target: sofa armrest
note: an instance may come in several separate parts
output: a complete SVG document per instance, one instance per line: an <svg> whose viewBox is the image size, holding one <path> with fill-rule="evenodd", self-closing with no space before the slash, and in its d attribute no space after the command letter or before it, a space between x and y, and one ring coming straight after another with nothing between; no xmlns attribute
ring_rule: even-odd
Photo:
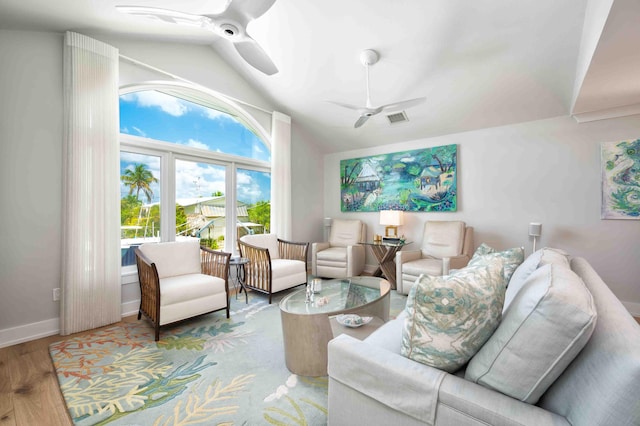
<svg viewBox="0 0 640 426"><path fill-rule="evenodd" d="M446 373L440 370L413 361L400 355L356 339L350 336L343 334L330 341L328 345L328 373L330 380L334 380L395 410L403 413L427 424L434 424L439 387Z"/></svg>
<svg viewBox="0 0 640 426"><path fill-rule="evenodd" d="M437 417L437 422L445 424L485 424L505 426L517 425L556 426L571 425L568 421L563 417L534 405L525 403L464 379L455 375L447 374L440 385L438 396Z"/></svg>

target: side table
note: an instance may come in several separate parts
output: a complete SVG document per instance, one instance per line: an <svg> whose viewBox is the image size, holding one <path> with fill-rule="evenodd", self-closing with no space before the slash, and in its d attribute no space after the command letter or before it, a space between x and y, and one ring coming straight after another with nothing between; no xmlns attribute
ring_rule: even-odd
<svg viewBox="0 0 640 426"><path fill-rule="evenodd" d="M236 301L238 296L238 292L242 292L244 289L246 302L248 305L248 296L247 289L245 285L245 265L251 261L247 258L239 257L231 257L229 263L230 267L235 265L235 283L234 287L236 290Z"/></svg>
<svg viewBox="0 0 640 426"><path fill-rule="evenodd" d="M393 243L387 242L366 242L360 243L370 247L379 265L377 269L373 272L373 276L378 277L384 276L386 280L390 283L392 289L397 289L396 276L395 254L406 245L411 244L411 241Z"/></svg>

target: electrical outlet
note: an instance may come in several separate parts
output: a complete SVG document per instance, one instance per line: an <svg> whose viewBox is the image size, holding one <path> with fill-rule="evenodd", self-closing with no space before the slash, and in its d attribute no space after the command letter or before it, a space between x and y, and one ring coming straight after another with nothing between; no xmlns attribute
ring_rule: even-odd
<svg viewBox="0 0 640 426"><path fill-rule="evenodd" d="M59 288L54 288L53 291L53 301L59 301L60 299L61 289Z"/></svg>

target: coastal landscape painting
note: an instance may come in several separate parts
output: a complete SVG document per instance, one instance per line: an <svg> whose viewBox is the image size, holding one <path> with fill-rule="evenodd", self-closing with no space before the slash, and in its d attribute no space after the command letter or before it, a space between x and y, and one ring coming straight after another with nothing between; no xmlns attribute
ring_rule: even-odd
<svg viewBox="0 0 640 426"><path fill-rule="evenodd" d="M341 160L340 165L341 199L341 211L346 212L376 212L380 210L389 210L453 212L457 210L457 144L350 159Z"/></svg>
<svg viewBox="0 0 640 426"><path fill-rule="evenodd" d="M601 143L602 194L601 219L640 219L640 139L633 140Z"/></svg>

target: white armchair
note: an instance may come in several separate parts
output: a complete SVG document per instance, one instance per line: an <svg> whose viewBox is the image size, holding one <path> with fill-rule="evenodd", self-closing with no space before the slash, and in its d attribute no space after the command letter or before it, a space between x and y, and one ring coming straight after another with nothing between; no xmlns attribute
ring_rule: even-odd
<svg viewBox="0 0 640 426"><path fill-rule="evenodd" d="M417 279L421 274L434 275L441 275L448 272L448 268L457 269L465 267L468 263L473 253L473 228L467 226L461 221L427 221L424 226L422 246L420 250L402 251L396 252L396 276L398 293L408 294Z"/></svg>
<svg viewBox="0 0 640 426"><path fill-rule="evenodd" d="M307 265L306 261L309 243L287 241L280 239L274 234L257 234L255 235L244 235L238 241L241 256L249 259L249 263L245 267L245 286L252 289L269 295L269 303L272 303L272 294L287 289L307 283Z"/></svg>
<svg viewBox="0 0 640 426"><path fill-rule="evenodd" d="M358 244L365 241L366 237L366 224L359 220L351 220L333 219L328 242L312 243L312 274L316 276L330 278L342 278L360 275L364 269L365 261L365 246Z"/></svg>
<svg viewBox="0 0 640 426"><path fill-rule="evenodd" d="M143 314L152 321L155 331L155 341L159 341L159 328L164 325L218 310L225 310L229 319L228 273L230 253L215 251L200 246L199 240L143 244L135 250L141 294L141 300L138 316L139 320Z"/></svg>

